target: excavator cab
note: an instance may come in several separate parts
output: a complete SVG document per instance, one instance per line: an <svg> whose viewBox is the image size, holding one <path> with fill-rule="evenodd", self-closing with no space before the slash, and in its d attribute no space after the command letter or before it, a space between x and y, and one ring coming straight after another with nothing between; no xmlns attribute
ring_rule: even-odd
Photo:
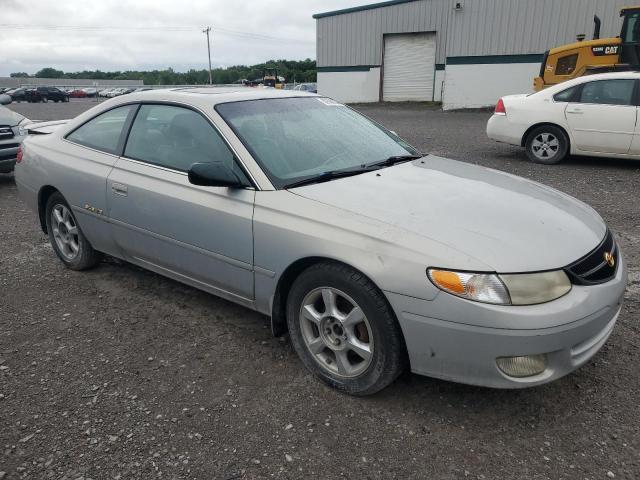
<svg viewBox="0 0 640 480"><path fill-rule="evenodd" d="M621 48L621 63L634 67L640 66L640 7L630 7L621 9L621 15L624 19L621 34L622 45Z"/></svg>

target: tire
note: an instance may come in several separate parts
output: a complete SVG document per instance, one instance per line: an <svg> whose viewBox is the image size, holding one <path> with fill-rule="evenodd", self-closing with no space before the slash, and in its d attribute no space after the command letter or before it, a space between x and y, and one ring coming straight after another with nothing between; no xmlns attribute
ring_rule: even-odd
<svg viewBox="0 0 640 480"><path fill-rule="evenodd" d="M328 385L347 394L358 396L372 395L391 384L403 371L408 363L404 338L394 314L381 291L363 274L348 266L332 262L323 262L310 267L297 278L288 294L286 315L292 344L306 368ZM327 308L327 303L335 308Z"/></svg>
<svg viewBox="0 0 640 480"><path fill-rule="evenodd" d="M65 199L59 192L54 192L48 200L46 207L46 222L49 239L55 253L65 266L73 270L85 270L95 266L102 260L102 254L93 249L91 245L82 232L72 211ZM58 220L54 219L54 212L57 212Z"/></svg>
<svg viewBox="0 0 640 480"><path fill-rule="evenodd" d="M559 163L567 156L569 149L569 140L565 132L558 127L551 125L545 125L534 128L528 135L525 144L526 152L528 157L532 162L550 165Z"/></svg>

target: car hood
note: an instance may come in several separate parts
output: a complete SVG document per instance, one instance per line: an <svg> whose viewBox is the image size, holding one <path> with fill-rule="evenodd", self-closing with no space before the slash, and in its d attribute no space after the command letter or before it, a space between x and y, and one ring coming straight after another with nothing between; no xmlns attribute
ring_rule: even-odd
<svg viewBox="0 0 640 480"><path fill-rule="evenodd" d="M0 125L4 125L15 126L19 124L25 117L3 106L0 106Z"/></svg>
<svg viewBox="0 0 640 480"><path fill-rule="evenodd" d="M376 220L450 247L475 259L497 272L508 273L557 269L570 264L595 248L605 236L606 226L598 214L589 206L561 192L529 180L495 170L433 156L427 156L422 159L373 172L293 189L291 192L306 198ZM441 267L462 268L461 259L442 259Z"/></svg>

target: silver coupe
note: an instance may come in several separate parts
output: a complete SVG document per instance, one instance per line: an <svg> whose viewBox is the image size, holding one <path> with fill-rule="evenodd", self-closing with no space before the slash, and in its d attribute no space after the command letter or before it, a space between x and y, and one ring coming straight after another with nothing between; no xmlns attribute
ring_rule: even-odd
<svg viewBox="0 0 640 480"><path fill-rule="evenodd" d="M512 175L419 152L392 132L343 105L322 96L302 92L242 88L185 88L140 92L109 100L68 122L32 128L16 164L15 179L22 197L34 210L58 257L69 268L80 270L95 266L105 253L270 315L274 335L287 333L304 366L329 385L353 395L369 395L389 385L404 370L453 381L500 388L537 386L565 375L587 362L606 342L618 318L627 278L625 263L614 235L593 209L566 194Z"/></svg>

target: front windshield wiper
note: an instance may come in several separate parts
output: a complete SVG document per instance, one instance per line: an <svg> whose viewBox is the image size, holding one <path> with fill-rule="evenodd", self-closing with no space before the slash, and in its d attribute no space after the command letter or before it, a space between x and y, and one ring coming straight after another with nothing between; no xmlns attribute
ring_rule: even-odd
<svg viewBox="0 0 640 480"><path fill-rule="evenodd" d="M282 188L286 189L293 188L306 185L328 181L335 179L358 175L364 173L374 170L368 166L363 165L355 169L341 170L335 170L327 171L315 176L303 179L287 184Z"/></svg>
<svg viewBox="0 0 640 480"><path fill-rule="evenodd" d="M367 165L370 167L386 167L391 166L396 164L418 159L422 158L426 155L421 154L417 154L413 155L409 154L410 155L403 155L391 156L381 161L370 164Z"/></svg>

